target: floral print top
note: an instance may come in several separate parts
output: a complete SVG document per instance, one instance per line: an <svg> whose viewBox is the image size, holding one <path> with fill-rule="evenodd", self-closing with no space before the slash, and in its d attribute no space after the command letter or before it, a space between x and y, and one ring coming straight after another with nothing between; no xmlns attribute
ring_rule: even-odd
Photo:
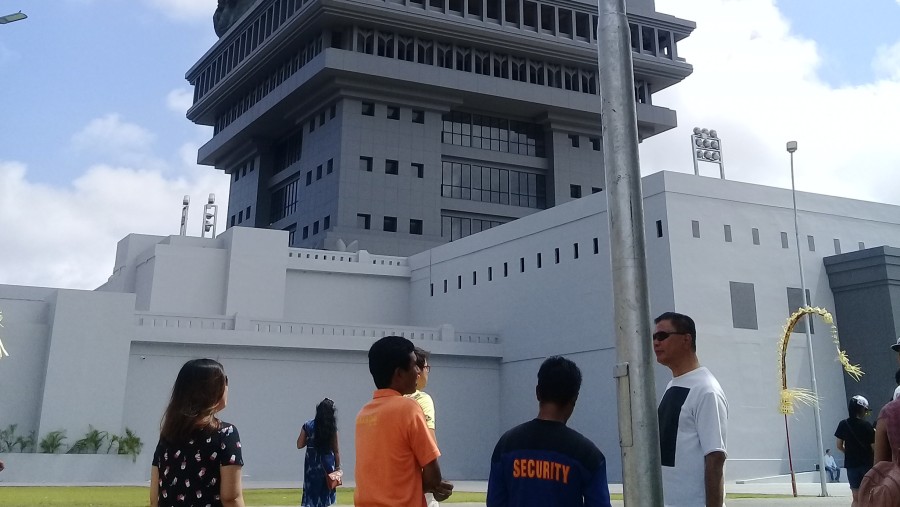
<svg viewBox="0 0 900 507"><path fill-rule="evenodd" d="M220 467L232 465L243 466L240 438L236 426L225 422L220 422L220 429L214 432L206 431L197 431L187 442L180 444L170 444L161 438L154 453L152 465L159 469L159 507L220 507Z"/></svg>

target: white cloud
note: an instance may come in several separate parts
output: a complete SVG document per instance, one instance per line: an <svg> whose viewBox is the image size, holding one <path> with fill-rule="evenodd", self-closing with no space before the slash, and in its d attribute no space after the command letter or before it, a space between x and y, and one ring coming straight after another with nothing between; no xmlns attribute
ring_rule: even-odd
<svg viewBox="0 0 900 507"><path fill-rule="evenodd" d="M110 113L102 117L93 119L80 131L74 134L72 138L72 145L76 150L94 152L105 155L119 156L128 153L144 153L149 152L155 138L153 134L139 125L123 121L118 114Z"/></svg>
<svg viewBox="0 0 900 507"><path fill-rule="evenodd" d="M193 104L193 91L189 88L179 88L171 91L167 94L166 101L166 105L172 112L180 113L183 117L186 112Z"/></svg>
<svg viewBox="0 0 900 507"><path fill-rule="evenodd" d="M207 20L212 24L212 17L217 5L217 0L144 0L148 5L158 10L171 19L182 21L188 21Z"/></svg>
<svg viewBox="0 0 900 507"><path fill-rule="evenodd" d="M876 75L887 79L900 80L900 41L898 41L890 46L882 46L877 49L872 65Z"/></svg>
<svg viewBox="0 0 900 507"><path fill-rule="evenodd" d="M900 75L857 86L831 87L816 76L821 61L816 43L791 33L789 24L771 0L657 0L657 11L696 21L697 31L679 44L678 50L694 67L694 73L682 83L654 95L654 104L677 110L679 128L645 141L641 149L643 173L661 170L693 171L688 136L694 126L716 128L722 138L727 179L786 187L790 186L789 161L784 142L798 140L799 149L795 156L798 189L815 192L900 204L900 180L893 175L900 164L900 153L894 147L895 118L900 114ZM713 165L703 174L718 174Z"/></svg>
<svg viewBox="0 0 900 507"><path fill-rule="evenodd" d="M0 283L91 289L105 282L112 271L117 240L132 232L163 235L178 234L182 195L191 195L194 202L204 202L208 192L216 192L222 210L227 209L228 179L222 174L209 168L195 166L183 168L179 177L167 178L159 171L107 165L96 165L89 168L68 187L58 187L35 183L28 180L26 167L19 162L0 161L0 225L3 247L0 251ZM201 206L192 206L188 234L198 235ZM219 219L224 221L225 211L221 211Z"/></svg>

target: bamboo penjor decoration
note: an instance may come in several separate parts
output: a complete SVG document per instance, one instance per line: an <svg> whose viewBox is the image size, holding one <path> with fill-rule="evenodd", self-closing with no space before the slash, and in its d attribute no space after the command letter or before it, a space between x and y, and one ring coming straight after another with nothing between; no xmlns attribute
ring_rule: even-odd
<svg viewBox="0 0 900 507"><path fill-rule="evenodd" d="M0 359L1 359L5 356L9 356L8 352L6 350L3 345L2 340L0 340ZM0 311L0 328L2 328L2 317L3 319L2 311Z"/></svg>
<svg viewBox="0 0 900 507"><path fill-rule="evenodd" d="M831 328L831 336L837 352L837 358L846 373L858 381L864 373L859 366L851 364L845 351L841 350L836 327L831 314L824 308L806 306L800 308L789 317L779 344L779 369L781 376L781 389L780 412L785 415L792 414L794 410L794 402L798 401L810 406L817 406L819 401L810 390L799 388L789 389L787 385L786 365L785 361L789 340L795 326L804 315L818 314Z"/></svg>

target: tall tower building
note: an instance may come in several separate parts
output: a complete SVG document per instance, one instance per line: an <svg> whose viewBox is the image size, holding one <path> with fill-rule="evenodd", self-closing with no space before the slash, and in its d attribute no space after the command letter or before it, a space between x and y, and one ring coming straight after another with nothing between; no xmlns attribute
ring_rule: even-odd
<svg viewBox="0 0 900 507"><path fill-rule="evenodd" d="M232 0L216 11L216 27L221 39L186 73L195 95L187 117L196 123L215 127L213 137L199 151L199 162L225 172L231 179L227 226L247 226L289 230L291 246L332 249L357 248L388 255L409 255L604 189L597 60L597 8L595 3L569 0ZM677 44L696 27L692 22L656 12L653 0L629 1L639 132L644 139L677 125L673 110L653 105L653 94L686 78L693 68L678 55Z"/></svg>

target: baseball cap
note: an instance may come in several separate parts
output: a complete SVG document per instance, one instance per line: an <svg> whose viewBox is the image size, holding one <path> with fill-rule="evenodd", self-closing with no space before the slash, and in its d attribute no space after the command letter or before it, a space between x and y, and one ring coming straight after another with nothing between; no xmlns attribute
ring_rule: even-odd
<svg viewBox="0 0 900 507"><path fill-rule="evenodd" d="M897 342L893 345L891 347L892 350L896 352L900 352L900 337L898 337L897 340Z"/></svg>
<svg viewBox="0 0 900 507"><path fill-rule="evenodd" d="M854 395L851 399L851 401L860 406L861 406L867 410L869 409L869 405L868 400L864 397L860 395Z"/></svg>

